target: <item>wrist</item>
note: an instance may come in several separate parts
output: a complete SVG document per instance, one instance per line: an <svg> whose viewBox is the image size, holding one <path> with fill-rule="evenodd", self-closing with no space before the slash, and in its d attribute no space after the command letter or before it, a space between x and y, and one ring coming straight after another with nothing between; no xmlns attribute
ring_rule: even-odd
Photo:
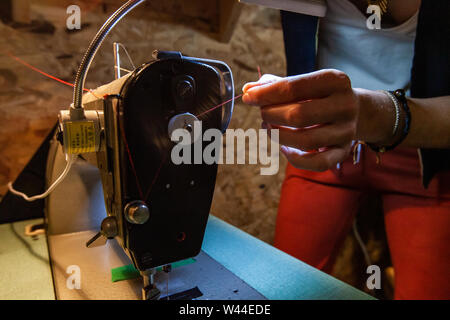
<svg viewBox="0 0 450 320"><path fill-rule="evenodd" d="M396 122L395 115L395 107L391 99L384 92L359 89L353 89L359 105L359 112L356 138L359 140L374 144L383 145L389 145L393 137L392 132Z"/></svg>

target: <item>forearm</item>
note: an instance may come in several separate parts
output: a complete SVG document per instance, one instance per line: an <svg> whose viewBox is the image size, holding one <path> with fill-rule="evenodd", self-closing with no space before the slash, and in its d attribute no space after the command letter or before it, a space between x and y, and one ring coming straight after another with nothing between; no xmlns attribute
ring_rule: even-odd
<svg viewBox="0 0 450 320"><path fill-rule="evenodd" d="M405 140L404 145L412 147L445 149L450 148L450 96L443 97L424 99L408 99L408 103L412 114L412 121L410 134L408 136Z"/></svg>
<svg viewBox="0 0 450 320"><path fill-rule="evenodd" d="M402 146L421 148L450 148L450 96L425 99L418 99L408 98L408 103L411 113L412 120L409 134L402 144ZM381 92L359 89L354 89L359 101L360 107L360 113L358 119L357 138L360 140L381 145L388 145L392 143L392 130L394 126L395 118L395 111L393 103L387 95Z"/></svg>

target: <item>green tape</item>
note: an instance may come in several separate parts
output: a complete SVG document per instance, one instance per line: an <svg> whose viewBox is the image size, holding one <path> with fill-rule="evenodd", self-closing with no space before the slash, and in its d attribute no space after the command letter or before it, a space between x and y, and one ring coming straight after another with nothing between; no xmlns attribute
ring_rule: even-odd
<svg viewBox="0 0 450 320"><path fill-rule="evenodd" d="M129 265L128 265L111 269L111 281L114 282L125 280L138 278L140 275L139 271L131 264Z"/></svg>
<svg viewBox="0 0 450 320"><path fill-rule="evenodd" d="M137 278L141 276L138 270L131 264L130 265L126 265L124 266L111 269L111 281L114 282L133 279ZM183 266L191 264L197 261L193 258L189 258L189 259L179 261L171 264L173 269ZM162 267L159 267L155 270L159 271L162 271Z"/></svg>

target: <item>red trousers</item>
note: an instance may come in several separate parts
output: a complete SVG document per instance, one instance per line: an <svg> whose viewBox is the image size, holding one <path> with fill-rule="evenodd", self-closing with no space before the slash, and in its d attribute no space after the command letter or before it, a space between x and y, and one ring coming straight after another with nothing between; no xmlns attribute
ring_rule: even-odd
<svg viewBox="0 0 450 320"><path fill-rule="evenodd" d="M395 272L395 299L450 299L450 172L442 173L435 177L427 190L422 186L419 159L416 149L398 149L387 153L382 156L381 164L376 164L376 156L372 151L363 149L360 163L354 166L351 158L343 163L340 170L335 169L320 173L300 170L288 165L282 189L276 227L275 246L293 256L325 272L330 272L339 249L349 231L363 195L368 192L378 192L382 196L385 224L389 247Z"/></svg>

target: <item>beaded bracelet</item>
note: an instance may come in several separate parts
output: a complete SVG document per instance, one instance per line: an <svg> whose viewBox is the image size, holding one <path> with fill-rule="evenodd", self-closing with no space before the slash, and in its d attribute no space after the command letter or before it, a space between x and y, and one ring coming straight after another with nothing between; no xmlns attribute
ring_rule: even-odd
<svg viewBox="0 0 450 320"><path fill-rule="evenodd" d="M411 113L407 101L406 95L404 89L397 89L399 90L389 92L391 99L394 98L397 102L396 104L393 99L396 110L396 124L394 127L394 135L397 135L398 128L398 124L397 119L400 119L400 114L398 108L398 104L400 104L405 114L404 121L405 119L401 134L397 140L391 145L387 146L379 146L369 143L366 144L374 151L378 153L382 153L386 152L395 148L403 142L409 133L411 121Z"/></svg>
<svg viewBox="0 0 450 320"><path fill-rule="evenodd" d="M397 134L399 127L400 124L401 108L399 100L390 92L388 91L382 90L381 92L385 93L391 100L393 102L395 109L395 121L394 126L392 131L392 135L394 138Z"/></svg>

